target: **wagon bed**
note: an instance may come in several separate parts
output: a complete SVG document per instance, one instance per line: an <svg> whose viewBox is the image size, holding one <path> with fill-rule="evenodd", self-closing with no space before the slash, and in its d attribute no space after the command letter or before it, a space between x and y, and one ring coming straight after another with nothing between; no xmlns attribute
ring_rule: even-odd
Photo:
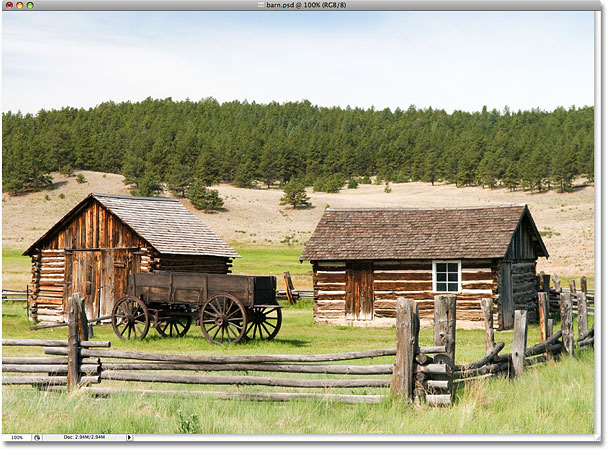
<svg viewBox="0 0 608 450"><path fill-rule="evenodd" d="M282 318L280 307L276 299L276 278L272 276L253 276L175 272L158 272L132 274L128 283L128 295L119 300L114 306L112 313L112 324L117 335L122 339L144 339L151 324L163 336L185 336L193 321L197 321L207 339L213 343L236 343L245 337L267 339L273 339L279 331Z"/></svg>

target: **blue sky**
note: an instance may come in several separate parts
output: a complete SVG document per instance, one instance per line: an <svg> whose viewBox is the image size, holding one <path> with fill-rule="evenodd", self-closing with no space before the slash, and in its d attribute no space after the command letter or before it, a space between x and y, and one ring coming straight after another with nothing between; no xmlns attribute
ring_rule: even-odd
<svg viewBox="0 0 608 450"><path fill-rule="evenodd" d="M197 100L211 95L220 101L244 100L260 102L310 100L312 104L406 109L409 105L467 111L508 106L512 110L593 105L593 12L287 12L3 12L2 21L2 111L36 112L42 108L89 107L105 101L138 101L147 97Z"/></svg>

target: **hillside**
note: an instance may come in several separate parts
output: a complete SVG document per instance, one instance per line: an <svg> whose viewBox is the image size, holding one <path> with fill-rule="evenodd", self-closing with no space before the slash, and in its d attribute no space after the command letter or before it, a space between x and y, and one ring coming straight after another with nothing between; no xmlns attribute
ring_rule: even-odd
<svg viewBox="0 0 608 450"><path fill-rule="evenodd" d="M555 191L531 194L527 192L475 187L458 188L453 185L415 182L413 183L391 184L392 193L385 193L383 185L361 185L356 189L342 189L339 194L316 193L308 189L312 204L310 208L294 210L290 207L278 205L283 191L275 188L243 189L228 185L216 186L225 202L225 211L205 214L194 209L187 200L180 200L228 243L241 247L286 247L290 244L298 248L309 239L326 206L337 207L453 207L527 203L551 255L548 261L540 260L537 269L567 277L594 276L594 187L579 185L572 193L562 194ZM2 219L3 233L3 250L23 251L88 193L99 192L128 195L129 191L121 175L82 171L88 183L78 184L74 177L68 178L54 173L54 190L17 196L3 195Z"/></svg>

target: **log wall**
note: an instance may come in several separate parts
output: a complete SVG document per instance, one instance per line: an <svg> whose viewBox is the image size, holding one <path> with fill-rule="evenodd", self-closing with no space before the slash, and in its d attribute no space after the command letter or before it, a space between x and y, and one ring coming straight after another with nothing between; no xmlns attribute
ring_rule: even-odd
<svg viewBox="0 0 608 450"><path fill-rule="evenodd" d="M416 300L421 318L433 318L434 293L432 289L432 260L426 261L377 261L373 262L374 318L394 318L396 313L396 301L399 296ZM483 315L480 305L480 300L485 297L494 299L496 304L498 286L497 275L497 261L479 260L468 261L461 261L462 290L457 299L457 320L483 321ZM346 269L345 262L319 262L313 262L314 317L315 323L324 323L345 319ZM495 316L497 311L495 304L494 311Z"/></svg>
<svg viewBox="0 0 608 450"><path fill-rule="evenodd" d="M30 318L39 320L45 322L63 322L65 317L63 307L65 268L65 261L66 259L65 250L42 250L32 255L32 276L29 303Z"/></svg>

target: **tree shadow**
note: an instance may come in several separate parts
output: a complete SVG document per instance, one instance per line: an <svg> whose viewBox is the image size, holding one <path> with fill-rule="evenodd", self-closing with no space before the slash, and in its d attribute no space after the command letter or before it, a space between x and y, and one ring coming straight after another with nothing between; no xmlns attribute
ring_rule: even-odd
<svg viewBox="0 0 608 450"><path fill-rule="evenodd" d="M51 183L47 188L46 186L46 190L53 191L58 189L59 188L68 184L68 181L58 181Z"/></svg>

